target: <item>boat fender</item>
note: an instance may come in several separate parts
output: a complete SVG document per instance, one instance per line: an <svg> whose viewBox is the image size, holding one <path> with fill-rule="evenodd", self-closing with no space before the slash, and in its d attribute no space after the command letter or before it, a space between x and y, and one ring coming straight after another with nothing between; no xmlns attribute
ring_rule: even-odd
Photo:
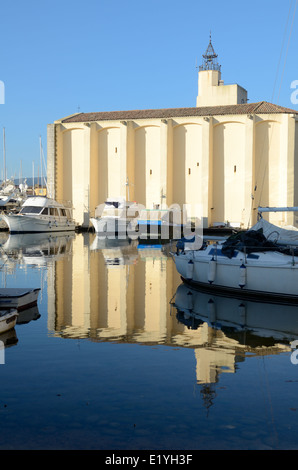
<svg viewBox="0 0 298 470"><path fill-rule="evenodd" d="M211 285L214 282L216 273L216 262L213 256L212 258L209 262L208 273L208 281Z"/></svg>
<svg viewBox="0 0 298 470"><path fill-rule="evenodd" d="M246 266L242 263L240 267L239 280L239 287L242 289L246 284Z"/></svg>
<svg viewBox="0 0 298 470"><path fill-rule="evenodd" d="M210 321L211 324L214 324L216 321L216 305L213 299L209 299L208 304L208 317Z"/></svg>
<svg viewBox="0 0 298 470"><path fill-rule="evenodd" d="M185 310L190 313L192 312L193 308L193 295L191 291L188 291L187 296L187 308Z"/></svg>
<svg viewBox="0 0 298 470"><path fill-rule="evenodd" d="M192 260L189 260L187 266L187 270L186 275L187 279L192 280L193 276L194 264Z"/></svg>

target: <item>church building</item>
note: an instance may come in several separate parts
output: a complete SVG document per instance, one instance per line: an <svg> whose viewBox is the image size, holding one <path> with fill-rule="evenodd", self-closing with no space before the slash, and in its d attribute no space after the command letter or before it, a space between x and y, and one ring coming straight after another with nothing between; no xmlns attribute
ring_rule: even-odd
<svg viewBox="0 0 298 470"><path fill-rule="evenodd" d="M88 227L96 207L110 197L123 196L148 208L167 208L174 204L193 208L192 215L202 219L204 227L224 225L246 228L256 223L258 206L298 206L298 112L269 102L248 102L247 91L237 84L224 84L211 38L198 73L198 94L195 107L190 108L158 109L79 113L60 119L48 125L47 150L47 173L49 192L58 200L71 201L74 208L74 219L83 227ZM279 224L294 224L293 213L271 213L269 221Z"/></svg>

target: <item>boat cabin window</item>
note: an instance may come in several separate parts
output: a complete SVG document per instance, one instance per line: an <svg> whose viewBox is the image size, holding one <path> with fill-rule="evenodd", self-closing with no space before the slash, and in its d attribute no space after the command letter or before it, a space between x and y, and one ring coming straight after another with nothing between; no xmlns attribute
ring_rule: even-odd
<svg viewBox="0 0 298 470"><path fill-rule="evenodd" d="M61 208L60 211L61 215L65 217L66 215L66 210L63 208Z"/></svg>
<svg viewBox="0 0 298 470"><path fill-rule="evenodd" d="M48 208L44 208L41 214L42 215L48 215Z"/></svg>
<svg viewBox="0 0 298 470"><path fill-rule="evenodd" d="M33 206L24 206L20 211L20 213L25 214L39 214L41 212L42 208L43 207Z"/></svg>
<svg viewBox="0 0 298 470"><path fill-rule="evenodd" d="M54 216L58 216L58 213L57 208L50 207L49 209L50 211L50 215Z"/></svg>

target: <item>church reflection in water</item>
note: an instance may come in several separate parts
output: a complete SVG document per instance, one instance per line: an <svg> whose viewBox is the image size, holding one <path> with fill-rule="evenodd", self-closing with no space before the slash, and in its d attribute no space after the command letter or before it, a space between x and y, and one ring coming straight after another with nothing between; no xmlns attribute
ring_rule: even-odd
<svg viewBox="0 0 298 470"><path fill-rule="evenodd" d="M78 234L71 242L71 255L57 258L56 263L48 263L48 328L53 335L69 338L86 338L92 341L108 341L150 345L165 345L177 348L193 348L196 361L196 382L208 387L218 381L221 373L236 373L237 364L252 355L270 355L291 352L291 341L298 339L298 306L286 306L244 301L211 295L206 293L195 291L182 283L170 254L170 245L142 245L136 241L122 240L99 240L95 234ZM209 399L211 392L206 392Z"/></svg>

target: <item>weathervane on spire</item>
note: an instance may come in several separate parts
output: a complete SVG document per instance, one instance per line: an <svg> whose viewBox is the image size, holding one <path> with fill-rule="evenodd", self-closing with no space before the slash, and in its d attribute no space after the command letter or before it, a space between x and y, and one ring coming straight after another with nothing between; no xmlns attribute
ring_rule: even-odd
<svg viewBox="0 0 298 470"><path fill-rule="evenodd" d="M199 67L199 71L210 70L215 70L220 71L222 66L218 64L217 59L218 55L215 52L212 44L211 37L211 30L210 32L210 38L208 46L205 53L202 57L203 57L203 64Z"/></svg>

